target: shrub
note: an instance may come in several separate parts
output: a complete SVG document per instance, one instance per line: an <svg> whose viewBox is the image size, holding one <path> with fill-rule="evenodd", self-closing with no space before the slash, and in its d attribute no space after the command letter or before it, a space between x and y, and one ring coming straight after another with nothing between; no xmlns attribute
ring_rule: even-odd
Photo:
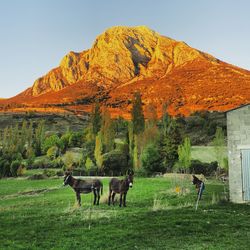
<svg viewBox="0 0 250 250"><path fill-rule="evenodd" d="M153 174L155 172L162 172L163 170L161 163L161 160L159 152L157 146L153 144L148 144L143 151L141 158L142 162L142 165L146 172L148 176L149 175Z"/></svg>
<svg viewBox="0 0 250 250"><path fill-rule="evenodd" d="M39 169L39 168L41 169L51 167L49 166L50 164L49 159L39 159L35 161L34 162L32 165L27 166L27 169Z"/></svg>
<svg viewBox="0 0 250 250"><path fill-rule="evenodd" d="M0 159L0 178L7 177L11 176L10 168L10 164L8 160L1 158Z"/></svg>
<svg viewBox="0 0 250 250"><path fill-rule="evenodd" d="M48 177L56 176L56 171L49 169L44 169L43 171L43 175L47 176Z"/></svg>
<svg viewBox="0 0 250 250"><path fill-rule="evenodd" d="M73 171L73 175L80 176L85 176L90 174L92 168L87 172L88 171L84 168L75 168Z"/></svg>
<svg viewBox="0 0 250 250"><path fill-rule="evenodd" d="M80 132L73 132L75 133L71 133L69 140L69 146L72 147L80 147L82 146L83 138L83 134Z"/></svg>
<svg viewBox="0 0 250 250"><path fill-rule="evenodd" d="M117 150L113 150L103 155L103 170L105 174L110 175L121 175L121 174L126 172L128 168L127 155L125 155L121 152Z"/></svg>
<svg viewBox="0 0 250 250"><path fill-rule="evenodd" d="M60 140L58 136L56 135L52 135L48 137L47 137L44 141L42 145L42 150L45 154L51 147L56 146L58 147L60 144Z"/></svg>
<svg viewBox="0 0 250 250"><path fill-rule="evenodd" d="M61 170L56 171L56 175L59 176L64 176L64 172L61 168Z"/></svg>
<svg viewBox="0 0 250 250"><path fill-rule="evenodd" d="M17 177L17 172L20 166L21 166L21 162L17 160L16 160L12 162L10 166L10 170L11 174L13 177Z"/></svg>
<svg viewBox="0 0 250 250"><path fill-rule="evenodd" d="M51 167L54 168L63 168L64 164L63 160L60 158L58 158L56 159L51 162Z"/></svg>
<svg viewBox="0 0 250 250"><path fill-rule="evenodd" d="M202 174L206 176L210 176L215 175L216 171L218 167L218 163L217 162L205 163L201 162L198 160L194 160L191 162L191 166L190 169L193 174Z"/></svg>
<svg viewBox="0 0 250 250"><path fill-rule="evenodd" d="M47 152L47 156L52 160L53 160L58 156L59 152L59 150L57 146L53 146L49 148Z"/></svg>
<svg viewBox="0 0 250 250"><path fill-rule="evenodd" d="M48 178L46 175L42 174L35 174L27 178L30 180L39 180Z"/></svg>

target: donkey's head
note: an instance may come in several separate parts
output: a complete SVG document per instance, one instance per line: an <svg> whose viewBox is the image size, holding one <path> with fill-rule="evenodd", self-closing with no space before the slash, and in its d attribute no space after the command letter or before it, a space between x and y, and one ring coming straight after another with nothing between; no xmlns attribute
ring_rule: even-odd
<svg viewBox="0 0 250 250"><path fill-rule="evenodd" d="M134 171L130 169L127 171L127 180L130 188L134 187L133 186L133 181Z"/></svg>
<svg viewBox="0 0 250 250"><path fill-rule="evenodd" d="M70 171L66 171L64 177L64 184L63 182L64 186L69 184L71 182L72 174Z"/></svg>
<svg viewBox="0 0 250 250"><path fill-rule="evenodd" d="M192 175L193 179L192 182L195 186L196 185L201 183L201 179L200 181L195 175Z"/></svg>

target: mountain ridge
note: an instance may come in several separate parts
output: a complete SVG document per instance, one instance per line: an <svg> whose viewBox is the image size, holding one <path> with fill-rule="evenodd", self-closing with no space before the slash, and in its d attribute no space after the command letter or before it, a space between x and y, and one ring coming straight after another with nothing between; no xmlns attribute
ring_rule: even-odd
<svg viewBox="0 0 250 250"><path fill-rule="evenodd" d="M37 79L32 86L15 97L0 101L1 105L17 106L20 110L24 108L54 106L61 106L62 112L67 105L67 110L76 105L75 110L89 110L89 106L98 100L104 105L110 108L113 113L119 115L125 115L129 112L132 96L135 91L140 91L145 104L153 103L160 110L163 103L168 102L170 113L187 115L192 112L203 110L217 110L221 111L250 102L250 72L222 61L204 52L194 49L183 42L161 35L145 26L129 27L117 26L108 29L98 36L90 49L79 52L71 51L63 57L58 67L53 69L43 76Z"/></svg>

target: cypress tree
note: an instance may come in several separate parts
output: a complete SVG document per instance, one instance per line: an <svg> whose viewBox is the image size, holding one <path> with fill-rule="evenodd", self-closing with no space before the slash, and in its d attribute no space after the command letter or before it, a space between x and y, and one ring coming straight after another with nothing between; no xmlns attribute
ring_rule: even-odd
<svg viewBox="0 0 250 250"><path fill-rule="evenodd" d="M101 128L101 115L100 104L97 102L93 107L91 115L91 120L92 132L94 136L96 136L100 130Z"/></svg>
<svg viewBox="0 0 250 250"><path fill-rule="evenodd" d="M136 136L137 135L143 132L145 128L145 122L143 110L142 105L141 94L138 92L137 91L134 95L132 103L132 107L131 116L132 116L133 132Z"/></svg>
<svg viewBox="0 0 250 250"><path fill-rule="evenodd" d="M105 108L102 114L102 115L101 134L103 142L104 147L104 151L107 152L108 152L114 149L114 145L115 133L114 124L111 118L110 112L106 109Z"/></svg>

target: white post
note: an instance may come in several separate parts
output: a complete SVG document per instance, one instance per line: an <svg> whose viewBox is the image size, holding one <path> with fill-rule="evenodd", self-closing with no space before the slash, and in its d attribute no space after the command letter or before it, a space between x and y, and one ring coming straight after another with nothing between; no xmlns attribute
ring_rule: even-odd
<svg viewBox="0 0 250 250"><path fill-rule="evenodd" d="M200 199L201 193L204 183L202 182L200 187L199 190L198 196L195 209L197 212L198 204Z"/></svg>

